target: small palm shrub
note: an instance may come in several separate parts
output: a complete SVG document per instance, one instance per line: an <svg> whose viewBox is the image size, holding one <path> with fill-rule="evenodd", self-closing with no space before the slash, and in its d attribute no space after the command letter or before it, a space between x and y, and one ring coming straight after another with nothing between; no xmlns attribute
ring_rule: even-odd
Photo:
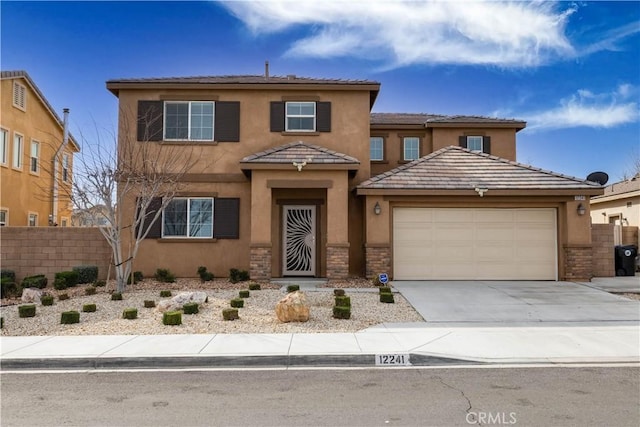
<svg viewBox="0 0 640 427"><path fill-rule="evenodd" d="M113 292L111 295L111 300L114 301L118 301L123 300L123 298L122 293L118 292Z"/></svg>
<svg viewBox="0 0 640 427"><path fill-rule="evenodd" d="M85 312L89 313L90 312L96 312L97 308L95 303L89 303L83 305L82 311Z"/></svg>
<svg viewBox="0 0 640 427"><path fill-rule="evenodd" d="M379 294L380 298L380 302L385 303L394 303L394 295L391 293L381 293Z"/></svg>
<svg viewBox="0 0 640 427"><path fill-rule="evenodd" d="M351 306L350 297L348 296L343 296L345 295L341 296L336 296L335 299L335 306L349 307Z"/></svg>
<svg viewBox="0 0 640 427"><path fill-rule="evenodd" d="M157 305L156 304L154 300L145 300L144 303L144 307L147 308L153 308Z"/></svg>
<svg viewBox="0 0 640 427"><path fill-rule="evenodd" d="M197 314L199 311L198 303L194 302L190 302L192 303L187 303L183 305L183 308L184 314Z"/></svg>
<svg viewBox="0 0 640 427"><path fill-rule="evenodd" d="M61 293L57 295L60 302L61 301L67 300L69 299L69 295L66 293Z"/></svg>
<svg viewBox="0 0 640 427"><path fill-rule="evenodd" d="M222 310L223 318L225 321L229 321L239 319L238 310L237 308L226 308Z"/></svg>
<svg viewBox="0 0 640 427"><path fill-rule="evenodd" d="M137 319L138 311L136 308L125 308L123 312L122 318L132 320Z"/></svg>
<svg viewBox="0 0 640 427"><path fill-rule="evenodd" d="M249 271L232 268L229 273L229 281L232 283L236 283L246 281L250 279L250 277L248 272Z"/></svg>
<svg viewBox="0 0 640 427"><path fill-rule="evenodd" d="M248 290L243 290L239 291L239 297L242 298L246 298L250 297L250 291Z"/></svg>
<svg viewBox="0 0 640 427"><path fill-rule="evenodd" d="M333 309L333 317L337 319L349 319L351 315L351 307L349 306L334 306Z"/></svg>
<svg viewBox="0 0 640 427"><path fill-rule="evenodd" d="M240 298L235 298L230 301L230 303L231 307L236 308L243 308L244 304L244 300Z"/></svg>
<svg viewBox="0 0 640 427"><path fill-rule="evenodd" d="M45 306L52 306L54 302L54 300L53 296L44 294L46 295L42 295L40 299L42 305Z"/></svg>
<svg viewBox="0 0 640 427"><path fill-rule="evenodd" d="M203 282L210 281L214 280L214 274L208 271L207 272L207 267L203 266L199 266L201 267L198 267L197 272L200 278Z"/></svg>
<svg viewBox="0 0 640 427"><path fill-rule="evenodd" d="M170 311L163 313L163 324L166 325L181 325L182 323L182 313L179 311Z"/></svg>
<svg viewBox="0 0 640 427"><path fill-rule="evenodd" d="M255 290L259 290L261 289L261 285L258 283L250 283L249 286L249 290L251 291Z"/></svg>
<svg viewBox="0 0 640 427"><path fill-rule="evenodd" d="M164 298L173 296L170 290L163 290L161 291L160 292L160 297Z"/></svg>
<svg viewBox="0 0 640 427"><path fill-rule="evenodd" d="M154 278L158 281L164 283L174 283L176 280L175 276L167 269L157 269Z"/></svg>
<svg viewBox="0 0 640 427"><path fill-rule="evenodd" d="M25 304L27 305L22 305L18 306L19 317L22 318L35 317L36 313L36 305L34 304Z"/></svg>
<svg viewBox="0 0 640 427"><path fill-rule="evenodd" d="M128 282L126 283L131 284L135 284L142 281L144 279L143 274L141 271L135 271L129 275Z"/></svg>
<svg viewBox="0 0 640 427"><path fill-rule="evenodd" d="M79 323L80 319L80 313L77 311L65 311L67 312L62 312L61 317L61 324L74 324Z"/></svg>

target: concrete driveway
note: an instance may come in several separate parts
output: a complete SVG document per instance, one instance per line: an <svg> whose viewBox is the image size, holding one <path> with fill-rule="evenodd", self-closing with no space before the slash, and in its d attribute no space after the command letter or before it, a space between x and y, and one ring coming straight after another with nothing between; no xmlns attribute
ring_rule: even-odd
<svg viewBox="0 0 640 427"><path fill-rule="evenodd" d="M631 324L640 322L640 301L632 300L581 284L566 282L525 281L395 281L393 285L413 306L423 317L428 324L457 323L466 324L471 323L526 324L546 322L563 323L579 322Z"/></svg>

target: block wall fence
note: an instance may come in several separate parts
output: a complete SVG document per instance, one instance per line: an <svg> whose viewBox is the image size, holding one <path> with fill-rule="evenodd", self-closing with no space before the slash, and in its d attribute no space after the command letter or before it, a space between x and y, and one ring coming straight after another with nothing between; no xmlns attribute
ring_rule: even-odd
<svg viewBox="0 0 640 427"><path fill-rule="evenodd" d="M17 281L21 281L23 277L38 274L45 274L51 284L56 272L68 270L75 266L82 265L97 265L99 270L99 279L106 279L108 269L111 257L111 249L107 242L98 229L94 227L12 227L0 227L0 267L4 269L10 269L15 271ZM111 277L115 276L112 270Z"/></svg>
<svg viewBox="0 0 640 427"><path fill-rule="evenodd" d="M614 257L614 224L592 224L592 247L593 277L611 277L615 276Z"/></svg>

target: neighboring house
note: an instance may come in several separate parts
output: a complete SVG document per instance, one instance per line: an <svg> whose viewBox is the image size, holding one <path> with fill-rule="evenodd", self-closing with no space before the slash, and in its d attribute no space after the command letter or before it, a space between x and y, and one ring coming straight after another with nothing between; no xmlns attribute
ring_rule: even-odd
<svg viewBox="0 0 640 427"><path fill-rule="evenodd" d="M226 276L230 268L248 269L253 279L293 276L325 277L331 279L388 273L396 279L587 279L591 278L591 237L588 211L589 197L603 193L598 184L516 164L516 133L527 125L522 121L479 117L370 113L381 86L376 81L273 77L266 75L108 80L107 88L119 98L120 124L119 144L198 147L202 162L184 178L185 190L170 204L143 243L133 268L150 275L157 268L169 268L179 276L195 276L198 266L206 266L218 276ZM124 210L131 211L136 203L132 196ZM126 126L138 120L138 126Z"/></svg>
<svg viewBox="0 0 640 427"><path fill-rule="evenodd" d="M599 196L594 197L590 200L591 206L591 217L592 223L597 224L607 223L616 225L614 239L615 244L631 244L640 245L637 227L640 227L640 172L632 178L609 185L604 190L604 194ZM623 230L628 230L632 232L623 234Z"/></svg>
<svg viewBox="0 0 640 427"><path fill-rule="evenodd" d="M65 124L56 113L33 81L25 71L1 71L0 134L0 179L1 183L0 204L0 226L44 226L53 225L70 226L72 209L69 196L72 183L73 154L80 150L75 140L70 135L64 144Z"/></svg>
<svg viewBox="0 0 640 427"><path fill-rule="evenodd" d="M72 214L72 220L71 225L78 227L89 227L104 226L108 225L108 213L105 205L98 205L85 209L75 209Z"/></svg>

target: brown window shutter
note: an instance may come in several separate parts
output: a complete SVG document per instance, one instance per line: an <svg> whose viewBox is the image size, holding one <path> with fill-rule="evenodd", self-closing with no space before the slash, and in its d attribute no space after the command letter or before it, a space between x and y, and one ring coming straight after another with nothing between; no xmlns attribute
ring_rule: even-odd
<svg viewBox="0 0 640 427"><path fill-rule="evenodd" d="M331 102L317 102L316 105L316 115L317 113L316 130L319 132L331 132Z"/></svg>
<svg viewBox="0 0 640 427"><path fill-rule="evenodd" d="M214 129L215 135L215 140L219 142L239 142L240 130L240 102L236 101L219 101L215 103L215 125Z"/></svg>
<svg viewBox="0 0 640 427"><path fill-rule="evenodd" d="M483 152L489 154L491 154L491 137L489 136L484 136L483 139Z"/></svg>
<svg viewBox="0 0 640 427"><path fill-rule="evenodd" d="M159 141L163 140L163 101L151 101L139 100L138 103L137 128L137 141Z"/></svg>
<svg viewBox="0 0 640 427"><path fill-rule="evenodd" d="M285 102L278 101L274 101L270 103L270 132L283 132L285 129Z"/></svg>
<svg viewBox="0 0 640 427"><path fill-rule="evenodd" d="M465 136L459 136L459 146L466 149L467 147L467 137Z"/></svg>
<svg viewBox="0 0 640 427"><path fill-rule="evenodd" d="M239 198L216 198L214 204L214 238L221 239L239 239Z"/></svg>
<svg viewBox="0 0 640 427"><path fill-rule="evenodd" d="M157 239L162 237L162 214L152 223L151 222L157 211L161 209L162 203L162 198L157 197L152 199L147 209L146 216L141 222L139 226L143 227L144 230L148 229L149 231L145 238L150 239ZM138 228L136 231L137 236L137 232ZM139 206L138 209L139 212Z"/></svg>

